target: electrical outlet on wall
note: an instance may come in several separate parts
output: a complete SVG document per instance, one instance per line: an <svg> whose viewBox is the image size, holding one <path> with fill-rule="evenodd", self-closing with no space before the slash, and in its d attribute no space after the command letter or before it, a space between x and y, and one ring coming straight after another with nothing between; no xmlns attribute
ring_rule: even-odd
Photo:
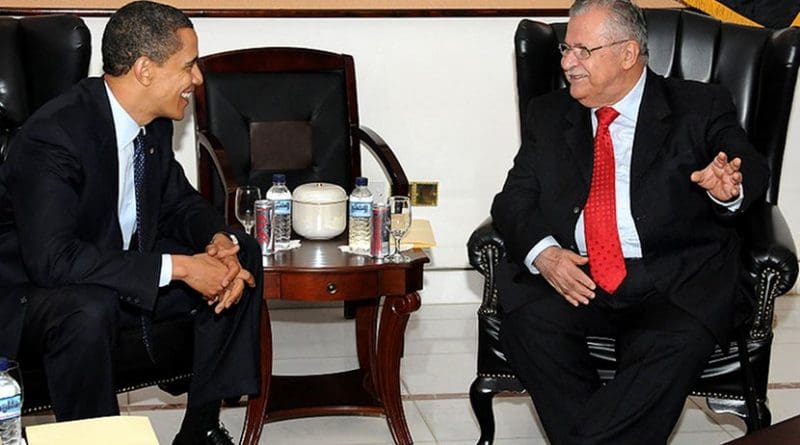
<svg viewBox="0 0 800 445"><path fill-rule="evenodd" d="M412 181L410 184L410 198L413 206L427 206L434 207L438 205L438 181Z"/></svg>

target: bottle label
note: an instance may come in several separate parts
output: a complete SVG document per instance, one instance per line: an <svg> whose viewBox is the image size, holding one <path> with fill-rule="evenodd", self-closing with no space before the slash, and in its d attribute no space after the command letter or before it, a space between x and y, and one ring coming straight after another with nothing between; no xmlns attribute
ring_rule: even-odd
<svg viewBox="0 0 800 445"><path fill-rule="evenodd" d="M274 215L286 215L291 214L292 210L292 200L274 200Z"/></svg>
<svg viewBox="0 0 800 445"><path fill-rule="evenodd" d="M18 394L13 396L0 399L0 421L20 417L21 413L21 409L22 403L21 396L22 395Z"/></svg>
<svg viewBox="0 0 800 445"><path fill-rule="evenodd" d="M359 217L371 217L372 213L372 201L364 201L360 202L351 200L350 205L350 216L358 218Z"/></svg>

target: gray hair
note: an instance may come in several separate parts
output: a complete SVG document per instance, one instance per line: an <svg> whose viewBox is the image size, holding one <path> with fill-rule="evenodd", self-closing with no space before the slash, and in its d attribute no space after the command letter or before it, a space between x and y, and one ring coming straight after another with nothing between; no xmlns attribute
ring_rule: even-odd
<svg viewBox="0 0 800 445"><path fill-rule="evenodd" d="M135 1L122 7L112 15L103 33L102 42L103 71L111 76L119 76L127 73L139 57L145 56L162 65L169 57L181 49L181 41L176 32L183 28L193 28L191 21L179 10L174 7L148 1Z"/></svg>
<svg viewBox="0 0 800 445"><path fill-rule="evenodd" d="M596 7L605 8L609 10L609 19L605 31L612 35L611 37L616 39L625 38L629 38L637 42L640 48L640 53L646 60L649 53L647 38L647 30L646 23L642 9L637 6L630 0L576 0L571 7L569 11L569 16L573 17L581 14L587 10Z"/></svg>

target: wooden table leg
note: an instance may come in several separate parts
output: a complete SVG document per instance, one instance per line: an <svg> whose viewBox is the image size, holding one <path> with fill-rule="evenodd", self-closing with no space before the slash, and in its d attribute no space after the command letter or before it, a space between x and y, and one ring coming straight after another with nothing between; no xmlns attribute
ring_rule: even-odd
<svg viewBox="0 0 800 445"><path fill-rule="evenodd" d="M355 314L355 327L356 343L359 366L365 374L365 389L376 398L379 398L378 390L379 386L379 377L375 371L377 369L376 350L377 340L377 320L379 299L375 298L369 300L357 301L354 306Z"/></svg>
<svg viewBox="0 0 800 445"><path fill-rule="evenodd" d="M386 411L387 422L395 443L399 445L412 445L413 441L406 422L400 392L400 362L402 354L403 339L409 315L420 307L421 301L417 292L400 296L389 296L385 298L382 312L378 340L378 354L379 392Z"/></svg>
<svg viewBox="0 0 800 445"><path fill-rule="evenodd" d="M261 374L260 389L257 395L248 397L247 409L245 419L245 429L241 443L245 445L257 445L263 428L264 422L266 418L270 384L272 373L272 345L271 330L268 307L265 300L262 307L260 326L261 341L260 352L260 368Z"/></svg>

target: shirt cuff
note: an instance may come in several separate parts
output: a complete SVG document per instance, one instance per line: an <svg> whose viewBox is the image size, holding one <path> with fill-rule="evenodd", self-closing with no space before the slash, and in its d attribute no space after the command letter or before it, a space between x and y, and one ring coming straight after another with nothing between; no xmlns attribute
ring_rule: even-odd
<svg viewBox="0 0 800 445"><path fill-rule="evenodd" d="M740 192L736 199L732 201L724 202L720 201L712 196L708 191L707 193L712 201L721 206L726 208L731 212L735 212L740 208L744 198L744 188L742 185L740 188Z"/></svg>
<svg viewBox="0 0 800 445"><path fill-rule="evenodd" d="M173 267L171 255L169 254L162 254L162 258L160 275L159 282L159 287L163 287L168 285L172 280L172 271Z"/></svg>
<svg viewBox="0 0 800 445"><path fill-rule="evenodd" d="M528 253L525 258L525 264L531 274L538 275L540 272L533 264L534 261L543 250L550 247L560 247L560 245L553 236L547 236L537 243Z"/></svg>

